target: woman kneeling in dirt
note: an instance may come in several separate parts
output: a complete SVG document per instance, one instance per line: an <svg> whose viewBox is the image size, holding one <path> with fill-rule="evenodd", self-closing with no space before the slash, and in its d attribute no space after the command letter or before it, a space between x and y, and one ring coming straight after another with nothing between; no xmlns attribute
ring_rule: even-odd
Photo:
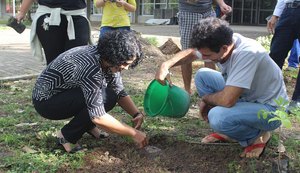
<svg viewBox="0 0 300 173"><path fill-rule="evenodd" d="M109 135L100 131L96 126L98 126L107 131L115 133L120 135L131 136L141 149L148 143L145 133L138 130L143 122L143 115L137 108L130 97L125 91L120 74L122 70L135 67L139 63L143 56L142 55L141 45L133 33L116 31L108 34L99 40L98 45L80 46L67 51L58 56L54 61L50 63L38 78L34 87L32 97L34 106L37 112L42 116L48 119L55 120L60 120L72 117L71 121L62 128L57 134L58 141L64 148L68 152L75 152L83 148L77 143L81 136L86 132L97 138L106 137ZM134 128L121 123L108 113L116 104L117 103L129 114L133 117ZM72 148L70 143L76 144L76 147Z"/></svg>

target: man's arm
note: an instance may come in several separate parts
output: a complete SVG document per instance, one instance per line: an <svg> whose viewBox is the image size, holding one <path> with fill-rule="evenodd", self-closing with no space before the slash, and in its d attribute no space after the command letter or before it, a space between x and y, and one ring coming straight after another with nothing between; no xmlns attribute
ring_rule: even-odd
<svg viewBox="0 0 300 173"><path fill-rule="evenodd" d="M278 0L273 13L272 17L270 19L267 23L267 27L268 31L270 34L274 34L275 30L275 27L278 20L281 15L283 10L284 10L285 6L284 0Z"/></svg>
<svg viewBox="0 0 300 173"><path fill-rule="evenodd" d="M243 91L243 88L241 88L233 86L225 86L225 87L223 90L213 94L206 95L202 97L202 101L211 106L217 106L230 107L234 106L240 97Z"/></svg>
<svg viewBox="0 0 300 173"><path fill-rule="evenodd" d="M162 63L160 67L156 73L155 78L157 80L161 83L164 83L164 81L169 72L169 69L172 67L193 62L194 60L198 59L198 57L196 53L196 50L192 48L191 48L178 52L178 53L174 55L174 57Z"/></svg>
<svg viewBox="0 0 300 173"><path fill-rule="evenodd" d="M286 4L285 4L284 0L278 0L275 7L273 14L275 16L280 17L284 9Z"/></svg>

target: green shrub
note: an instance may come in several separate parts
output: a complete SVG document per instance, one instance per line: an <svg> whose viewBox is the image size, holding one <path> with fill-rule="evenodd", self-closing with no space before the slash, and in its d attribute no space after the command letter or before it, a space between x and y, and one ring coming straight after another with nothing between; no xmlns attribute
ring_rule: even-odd
<svg viewBox="0 0 300 173"><path fill-rule="evenodd" d="M270 51L271 40L272 40L273 35L268 35L266 36L261 36L255 39L268 51Z"/></svg>

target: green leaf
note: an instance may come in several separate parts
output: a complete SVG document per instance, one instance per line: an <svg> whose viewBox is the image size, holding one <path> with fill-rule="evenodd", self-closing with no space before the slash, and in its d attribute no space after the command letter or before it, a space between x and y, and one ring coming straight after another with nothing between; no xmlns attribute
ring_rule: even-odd
<svg viewBox="0 0 300 173"><path fill-rule="evenodd" d="M263 113L263 118L266 119L268 118L268 116L270 113L266 111L266 112Z"/></svg>
<svg viewBox="0 0 300 173"><path fill-rule="evenodd" d="M281 119L285 119L288 118L288 113L284 111L278 110L276 110L274 114L275 115L281 118Z"/></svg>
<svg viewBox="0 0 300 173"><path fill-rule="evenodd" d="M257 113L258 119L261 119L262 115L263 117L264 112L267 112L265 110L261 110Z"/></svg>
<svg viewBox="0 0 300 173"><path fill-rule="evenodd" d="M286 119L282 120L282 122L283 126L287 128L291 128L292 126L292 124L290 120L289 119Z"/></svg>
<svg viewBox="0 0 300 173"><path fill-rule="evenodd" d="M276 120L282 121L279 117L275 117L268 120L269 123L273 121L278 121Z"/></svg>

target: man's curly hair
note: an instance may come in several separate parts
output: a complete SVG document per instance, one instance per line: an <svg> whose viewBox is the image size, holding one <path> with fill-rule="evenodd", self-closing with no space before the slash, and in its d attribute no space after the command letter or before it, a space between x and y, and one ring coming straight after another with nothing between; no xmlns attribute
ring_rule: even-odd
<svg viewBox="0 0 300 173"><path fill-rule="evenodd" d="M191 46L198 49L203 48L208 48L212 51L218 53L223 45L228 45L232 44L233 40L232 41L233 32L231 28L229 27L229 23L226 21L217 18L211 17L205 19L201 19L199 23L195 24L192 31L192 36L190 42Z"/></svg>
<svg viewBox="0 0 300 173"><path fill-rule="evenodd" d="M129 60L133 60L134 56L136 58L132 64L131 63L130 68L134 68L143 58L143 55L141 46L140 42L137 38L133 32L127 31L120 31L116 30L116 31L109 32L99 39L97 47L100 55L100 58L104 60L113 66L119 66L125 63Z"/></svg>

